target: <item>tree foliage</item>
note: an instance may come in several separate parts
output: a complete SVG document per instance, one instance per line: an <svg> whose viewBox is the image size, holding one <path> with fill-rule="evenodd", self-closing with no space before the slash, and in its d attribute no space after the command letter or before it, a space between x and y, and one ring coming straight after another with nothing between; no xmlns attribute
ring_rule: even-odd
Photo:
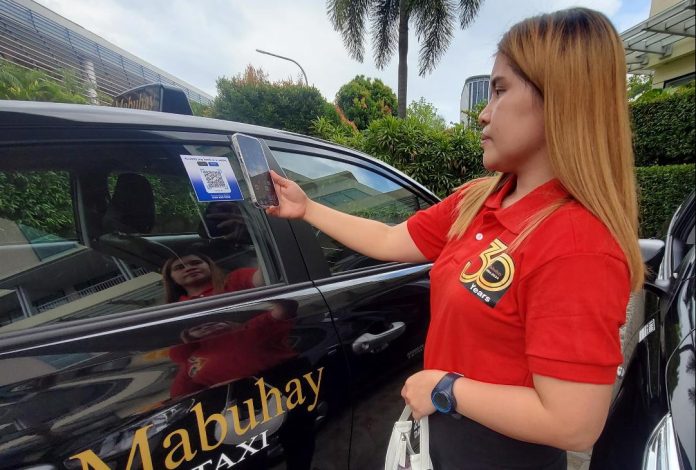
<svg viewBox="0 0 696 470"><path fill-rule="evenodd" d="M67 173L46 171L45 172L5 173L0 171L0 217L7 219L27 227L37 228L48 234L56 235L66 239L71 239L75 237L69 177Z"/></svg>
<svg viewBox="0 0 696 470"><path fill-rule="evenodd" d="M482 165L482 151L480 145L480 131L475 127L467 128L459 124L449 128L442 128L436 123L422 120L415 116L400 120L392 115L373 121L365 131L358 131L344 125L334 125L321 118L314 122L315 133L323 138L364 152L387 162L415 179L443 198L455 188L463 183L486 173Z"/></svg>
<svg viewBox="0 0 696 470"><path fill-rule="evenodd" d="M315 123L315 134L342 145L351 147L383 160L409 175L442 197L446 196L455 188L468 180L487 174L482 165L482 150L480 144L480 129L476 123L478 115L486 104L482 103L470 112L472 124L468 127L457 124L445 130L412 117L402 120L389 117L373 121L366 130L359 132L344 125L335 125L319 118ZM694 163L677 165L640 167L636 169L639 191L640 213L640 237L664 237L664 225L679 204L693 188L695 174ZM650 132L643 129L635 129L635 133Z"/></svg>
<svg viewBox="0 0 696 470"><path fill-rule="evenodd" d="M461 0L457 3L445 0L328 0L328 16L335 30L340 33L351 57L360 62L364 59L365 50L364 43L367 32L366 24L370 23L370 33L375 62L378 69L383 69L389 62L395 53L399 53L398 115L402 118L406 118L406 103L408 36L408 27L411 23L421 46L419 53L419 75L423 76L433 71L439 60L449 47L457 22L463 30L469 25L478 13L482 0Z"/></svg>
<svg viewBox="0 0 696 470"><path fill-rule="evenodd" d="M212 117L212 106L208 106L194 101L190 101L190 105L194 116L207 117Z"/></svg>
<svg viewBox="0 0 696 470"><path fill-rule="evenodd" d="M331 121L338 122L339 118L336 112L315 87L308 87L291 79L271 83L266 73L260 68L256 69L249 64L245 72L231 78L220 77L217 82L218 95L214 101L211 112L212 117L281 129L307 134L311 132L311 121L323 115Z"/></svg>
<svg viewBox="0 0 696 470"><path fill-rule="evenodd" d="M437 110L433 104L426 101L422 96L419 100L411 102L407 109L407 118L412 119L426 126L434 129L443 130L446 128L446 123L445 118L438 114Z"/></svg>
<svg viewBox="0 0 696 470"><path fill-rule="evenodd" d="M336 96L336 104L340 107L346 118L355 124L358 130L366 129L373 120L392 115L396 115L397 100L393 90L378 79L367 78L362 75L357 75L354 79L342 86Z"/></svg>
<svg viewBox="0 0 696 470"><path fill-rule="evenodd" d="M12 100L75 103L84 104L88 102L86 98L86 91L72 71L68 70L62 71L60 79L54 78L44 72L20 67L5 61L0 61L0 99Z"/></svg>
<svg viewBox="0 0 696 470"><path fill-rule="evenodd" d="M629 101L633 101L639 97L644 93L652 89L653 83L651 75L630 75L627 81L627 94Z"/></svg>

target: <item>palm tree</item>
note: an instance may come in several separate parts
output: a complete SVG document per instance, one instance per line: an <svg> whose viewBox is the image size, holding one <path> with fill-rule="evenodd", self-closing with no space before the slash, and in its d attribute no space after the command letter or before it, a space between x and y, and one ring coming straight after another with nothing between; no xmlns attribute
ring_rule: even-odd
<svg viewBox="0 0 696 470"><path fill-rule="evenodd" d="M381 70L388 63L398 46L398 116L402 118L406 116L408 36L409 21L413 20L417 38L421 44L419 55L419 75L423 76L434 69L437 63L448 47L453 36L457 12L459 16L459 24L462 29L466 28L476 16L483 0L458 0L458 6L456 0L327 0L327 10L334 29L341 33L344 43L351 57L362 62L364 57L364 38L367 20L369 20L376 66Z"/></svg>

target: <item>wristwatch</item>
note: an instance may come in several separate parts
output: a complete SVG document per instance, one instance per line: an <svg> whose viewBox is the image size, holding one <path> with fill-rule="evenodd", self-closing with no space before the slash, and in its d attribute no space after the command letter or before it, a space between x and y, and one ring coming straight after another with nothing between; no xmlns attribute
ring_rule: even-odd
<svg viewBox="0 0 696 470"><path fill-rule="evenodd" d="M455 414L457 405L453 390L454 381L463 376L459 374L450 372L445 375L435 386L431 394L431 400L437 411L448 414Z"/></svg>

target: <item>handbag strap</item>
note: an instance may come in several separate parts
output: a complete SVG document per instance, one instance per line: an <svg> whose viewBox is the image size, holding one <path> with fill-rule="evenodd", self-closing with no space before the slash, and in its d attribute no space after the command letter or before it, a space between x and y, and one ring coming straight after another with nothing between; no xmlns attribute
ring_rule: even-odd
<svg viewBox="0 0 696 470"><path fill-rule="evenodd" d="M429 451L429 425L428 416L424 416L424 417L420 419L420 451L421 461L424 469L432 470L432 469Z"/></svg>
<svg viewBox="0 0 696 470"><path fill-rule="evenodd" d="M424 468L432 470L429 451L429 427L428 416L424 416L419 421L420 430L419 439L420 447L419 451ZM406 405L398 421L404 421L409 419L412 414L412 410L410 406Z"/></svg>
<svg viewBox="0 0 696 470"><path fill-rule="evenodd" d="M410 406L409 405L405 405L405 407L401 414L399 418L399 421L403 421L408 420L412 413L412 410Z"/></svg>

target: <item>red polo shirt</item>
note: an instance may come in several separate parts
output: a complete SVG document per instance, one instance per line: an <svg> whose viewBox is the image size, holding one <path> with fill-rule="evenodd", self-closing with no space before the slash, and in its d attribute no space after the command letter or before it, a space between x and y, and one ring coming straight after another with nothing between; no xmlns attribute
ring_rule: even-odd
<svg viewBox="0 0 696 470"><path fill-rule="evenodd" d="M612 384L622 360L618 330L624 322L630 290L630 275L624 254L605 225L576 201L566 203L540 224L512 254L505 250L524 227L527 220L552 202L568 194L558 180L553 180L539 187L506 209L500 203L516 186L513 177L499 191L490 196L461 238L448 241L447 233L457 216L457 203L466 191L466 187L426 210L418 212L408 220L407 227L414 242L427 258L435 261L431 273L431 321L425 347L425 368L458 372L472 379L490 383L531 386L533 374L580 382Z"/></svg>
<svg viewBox="0 0 696 470"><path fill-rule="evenodd" d="M238 268L227 275L224 286L224 292L234 292L254 288L253 277L257 270L257 268ZM179 301L185 301L214 295L212 283L210 286L198 295L193 297L184 294L180 296Z"/></svg>

